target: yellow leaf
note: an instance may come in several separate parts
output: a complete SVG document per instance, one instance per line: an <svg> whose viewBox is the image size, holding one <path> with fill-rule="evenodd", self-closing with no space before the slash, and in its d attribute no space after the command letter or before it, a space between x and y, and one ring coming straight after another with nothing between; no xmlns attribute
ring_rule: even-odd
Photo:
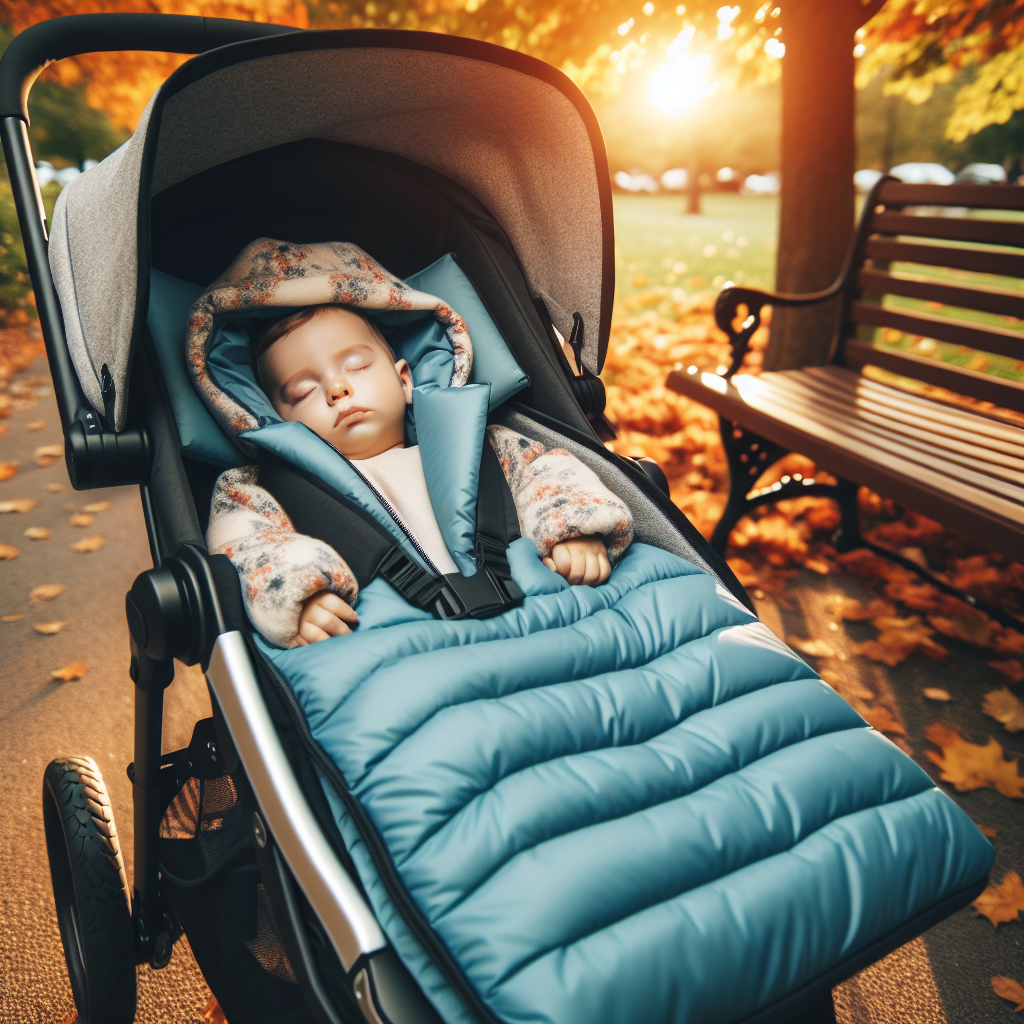
<svg viewBox="0 0 1024 1024"><path fill-rule="evenodd" d="M85 553L97 551L103 547L105 543L104 537L100 535L94 535L71 545L72 550L79 553Z"/></svg>
<svg viewBox="0 0 1024 1024"><path fill-rule="evenodd" d="M56 482L52 482L47 485L47 491L51 493L57 493L63 489L63 484Z"/></svg>
<svg viewBox="0 0 1024 1024"><path fill-rule="evenodd" d="M944 689L933 687L925 687L922 692L927 699L939 701L949 701L952 699L950 694Z"/></svg>
<svg viewBox="0 0 1024 1024"><path fill-rule="evenodd" d="M7 623L11 623L19 621L24 618L24 614L15 614L13 615L8 615L0 617L0 622Z"/></svg>
<svg viewBox="0 0 1024 1024"><path fill-rule="evenodd" d="M37 465L44 467L51 466L64 456L64 447L61 443L57 445L49 445L37 447L33 453L33 458Z"/></svg>
<svg viewBox="0 0 1024 1024"><path fill-rule="evenodd" d="M1018 732L1024 729L1024 703L1004 686L1001 690L993 691L985 695L982 706L983 712L1001 723L1009 732Z"/></svg>
<svg viewBox="0 0 1024 1024"><path fill-rule="evenodd" d="M858 710L859 712L872 727L880 732L898 735L906 735L906 730L894 717L887 707L881 705L877 705L870 708Z"/></svg>
<svg viewBox="0 0 1024 1024"><path fill-rule="evenodd" d="M959 791L966 792L982 788L993 788L1007 797L1024 799L1024 779L1018 773L1018 760L1005 760L1002 746L993 738L984 746L968 743L955 730L936 722L925 730L925 738L941 749L941 754L927 750L927 757L940 768L942 780L951 784Z"/></svg>
<svg viewBox="0 0 1024 1024"><path fill-rule="evenodd" d="M0 513L26 513L32 510L37 504L37 500L33 498L23 498L21 499L14 499L0 502Z"/></svg>
<svg viewBox="0 0 1024 1024"><path fill-rule="evenodd" d="M993 976L990 980L995 994L1002 998L1018 1004L1015 1008L1015 1012L1020 1012L1024 1007L1024 985L1007 977L999 976Z"/></svg>
<svg viewBox="0 0 1024 1024"><path fill-rule="evenodd" d="M51 535L51 531L44 527L28 527L23 533L24 536L33 540L42 540L49 539Z"/></svg>
<svg viewBox="0 0 1024 1024"><path fill-rule="evenodd" d="M790 637L788 641L790 646L804 654L815 657L833 657L835 653L834 649L825 641L820 639L796 637Z"/></svg>
<svg viewBox="0 0 1024 1024"><path fill-rule="evenodd" d="M4 544L0 544L0 560L10 560L19 557L20 552L17 548L11 545Z"/></svg>
<svg viewBox="0 0 1024 1024"><path fill-rule="evenodd" d="M1016 871L1008 871L999 886L989 885L972 904L976 912L976 916L986 916L995 927L1000 923L1007 923L1018 919L1020 911L1024 910L1024 884Z"/></svg>
<svg viewBox="0 0 1024 1024"><path fill-rule="evenodd" d="M106 500L88 504L83 507L83 511L87 513L101 513L111 508L111 502Z"/></svg>
<svg viewBox="0 0 1024 1024"><path fill-rule="evenodd" d="M51 678L56 680L71 681L77 680L82 678L86 672L86 665L82 662L74 662L64 667L51 672Z"/></svg>
<svg viewBox="0 0 1024 1024"><path fill-rule="evenodd" d="M4 481L14 477L20 465L19 461L7 461L5 462L0 462L0 481Z"/></svg>
<svg viewBox="0 0 1024 1024"><path fill-rule="evenodd" d="M45 584L34 587L30 592L29 599L29 603L33 605L52 600L61 595L66 589L65 585L55 584Z"/></svg>
<svg viewBox="0 0 1024 1024"><path fill-rule="evenodd" d="M54 622L36 623L33 624L33 629L37 632L44 635L53 635L65 629L70 623L67 621L52 621Z"/></svg>
<svg viewBox="0 0 1024 1024"><path fill-rule="evenodd" d="M46 424L45 420L40 419L29 422L26 426L26 429L30 431L37 431L45 428Z"/></svg>
<svg viewBox="0 0 1024 1024"><path fill-rule="evenodd" d="M80 513L75 513L71 515L69 522L71 526L78 527L89 527L94 521L94 517L91 515Z"/></svg>
<svg viewBox="0 0 1024 1024"><path fill-rule="evenodd" d="M982 834L989 838L995 838L997 835L997 830L987 826L981 825L976 823L976 826Z"/></svg>

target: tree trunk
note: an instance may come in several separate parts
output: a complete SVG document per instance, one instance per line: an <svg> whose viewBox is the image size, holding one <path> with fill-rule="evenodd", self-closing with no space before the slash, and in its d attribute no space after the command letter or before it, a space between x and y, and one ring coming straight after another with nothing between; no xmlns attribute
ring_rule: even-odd
<svg viewBox="0 0 1024 1024"><path fill-rule="evenodd" d="M701 192L699 179L701 171L700 159L696 148L697 144L695 138L694 140L688 167L687 196L688 196L687 215L701 215Z"/></svg>
<svg viewBox="0 0 1024 1024"><path fill-rule="evenodd" d="M783 60L782 167L781 217L775 289L792 294L822 290L837 278L850 244L854 225L854 191L852 179L855 159L854 32L863 20L864 7L856 0L788 0L783 7L785 54ZM765 360L766 369L784 369L824 363L834 330L837 303L833 301L806 309L773 311L771 337Z"/></svg>

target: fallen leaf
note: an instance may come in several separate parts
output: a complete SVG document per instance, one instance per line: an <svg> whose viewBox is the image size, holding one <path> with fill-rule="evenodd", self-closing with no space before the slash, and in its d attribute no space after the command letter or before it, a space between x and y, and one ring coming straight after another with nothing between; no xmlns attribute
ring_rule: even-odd
<svg viewBox="0 0 1024 1024"><path fill-rule="evenodd" d="M1002 655L1013 655L1024 656L1024 633L1016 629L1006 627L994 638L993 645L995 653Z"/></svg>
<svg viewBox="0 0 1024 1024"><path fill-rule="evenodd" d="M984 746L969 743L950 727L937 723L926 728L924 737L941 749L941 754L927 750L927 757L941 769L941 779L951 784L961 793L983 788L994 788L1006 797L1024 798L1024 779L1018 773L1018 760L1005 760L1002 746L993 738Z"/></svg>
<svg viewBox="0 0 1024 1024"><path fill-rule="evenodd" d="M36 586L30 591L29 600L30 605L33 605L52 600L61 595L66 589L65 585L55 584L46 584Z"/></svg>
<svg viewBox="0 0 1024 1024"><path fill-rule="evenodd" d="M982 612L964 605L950 616L929 615L928 618L931 625L941 633L985 648L991 644L993 634L999 630L999 626Z"/></svg>
<svg viewBox="0 0 1024 1024"><path fill-rule="evenodd" d="M51 535L51 531L44 527L30 527L23 531L23 536L33 540L42 540L49 539Z"/></svg>
<svg viewBox="0 0 1024 1024"><path fill-rule="evenodd" d="M873 600L867 605L856 599L837 595L827 602L828 609L832 615L838 618L853 621L863 621L882 616L890 616L895 615L896 610L894 605L880 598Z"/></svg>
<svg viewBox="0 0 1024 1024"><path fill-rule="evenodd" d="M880 631L877 640L868 640L856 646L855 651L874 661L883 663L891 667L897 665L915 652L919 652L932 660L941 661L949 655L945 648L931 640L934 630L923 624L918 616L899 618L892 616L879 616L870 621Z"/></svg>
<svg viewBox="0 0 1024 1024"><path fill-rule="evenodd" d="M879 732L906 736L906 730L894 717L887 707L877 705L870 708L859 709L859 712L871 726Z"/></svg>
<svg viewBox="0 0 1024 1024"><path fill-rule="evenodd" d="M1024 729L1024 703L1005 687L999 690L993 691L985 695L982 706L983 712L1001 723L1010 732L1018 732Z"/></svg>
<svg viewBox="0 0 1024 1024"><path fill-rule="evenodd" d="M789 645L804 654L815 657L833 657L835 653L834 649L825 641L820 639L796 637L790 637L788 641Z"/></svg>
<svg viewBox="0 0 1024 1024"><path fill-rule="evenodd" d="M988 665L1003 675L1009 684L1015 684L1024 680L1024 667L1018 659L1009 659L1002 661L995 660L986 662Z"/></svg>
<svg viewBox="0 0 1024 1024"><path fill-rule="evenodd" d="M37 465L44 467L48 467L54 464L64 456L64 447L61 443L56 445L48 445L37 447L33 453L33 458Z"/></svg>
<svg viewBox="0 0 1024 1024"><path fill-rule="evenodd" d="M826 575L832 571L832 567L828 562L823 559L815 557L809 557L803 563L804 567L822 575Z"/></svg>
<svg viewBox="0 0 1024 1024"><path fill-rule="evenodd" d="M212 994L202 1009L202 1020L211 1024L228 1024L227 1019L219 1003Z"/></svg>
<svg viewBox="0 0 1024 1024"><path fill-rule="evenodd" d="M19 461L7 461L5 462L0 462L0 482L14 477L20 465Z"/></svg>
<svg viewBox="0 0 1024 1024"><path fill-rule="evenodd" d="M7 623L11 623L19 621L24 618L24 614L13 614L0 617L0 622Z"/></svg>
<svg viewBox="0 0 1024 1024"><path fill-rule="evenodd" d="M75 513L71 515L69 522L71 526L78 527L89 527L94 521L94 516L81 513Z"/></svg>
<svg viewBox="0 0 1024 1024"><path fill-rule="evenodd" d="M19 557L20 552L17 548L11 545L4 544L0 544L0 560L10 560Z"/></svg>
<svg viewBox="0 0 1024 1024"><path fill-rule="evenodd" d="M923 695L928 699L938 701L949 701L952 699L950 693L944 689L933 687L927 687L923 689Z"/></svg>
<svg viewBox="0 0 1024 1024"><path fill-rule="evenodd" d="M68 621L53 621L55 622L33 623L33 629L37 632L44 635L53 635L60 632L70 624Z"/></svg>
<svg viewBox="0 0 1024 1024"><path fill-rule="evenodd" d="M86 665L82 662L74 662L64 667L51 672L51 678L56 680L71 681L77 680L82 678L86 672Z"/></svg>
<svg viewBox="0 0 1024 1024"><path fill-rule="evenodd" d="M105 538L101 535L93 535L69 546L74 551L80 553L86 553L96 551L102 548L105 544Z"/></svg>
<svg viewBox="0 0 1024 1024"><path fill-rule="evenodd" d="M84 512L93 514L103 512L111 508L111 502L105 500L86 505L82 508Z"/></svg>
<svg viewBox="0 0 1024 1024"><path fill-rule="evenodd" d="M63 489L63 484L56 482L52 482L47 485L47 491L51 493L57 493Z"/></svg>
<svg viewBox="0 0 1024 1024"><path fill-rule="evenodd" d="M26 426L26 429L30 431L37 431L45 428L46 424L45 420L40 419L29 422Z"/></svg>
<svg viewBox="0 0 1024 1024"><path fill-rule="evenodd" d="M21 499L13 499L0 502L0 513L26 513L32 510L38 503L36 499L32 498L23 498Z"/></svg>
<svg viewBox="0 0 1024 1024"><path fill-rule="evenodd" d="M997 835L997 830L984 825L976 824L976 826L982 834L989 838L995 838Z"/></svg>
<svg viewBox="0 0 1024 1024"><path fill-rule="evenodd" d="M840 694L847 702L860 701L870 701L876 699L876 694L846 673L842 674L826 670L822 670L819 674L821 678Z"/></svg>
<svg viewBox="0 0 1024 1024"><path fill-rule="evenodd" d="M1024 884L1016 871L1008 871L999 886L989 885L972 904L976 911L975 916L986 916L995 927L1000 923L1007 923L1018 919L1018 915L1024 908Z"/></svg>
<svg viewBox="0 0 1024 1024"><path fill-rule="evenodd" d="M7 432L9 428L7 424L0 424L0 436L3 436Z"/></svg>
<svg viewBox="0 0 1024 1024"><path fill-rule="evenodd" d="M990 979L993 990L997 996L1018 1004L1015 1008L1015 1012L1020 1012L1024 1007L1024 985L1012 979L1002 976L994 976Z"/></svg>

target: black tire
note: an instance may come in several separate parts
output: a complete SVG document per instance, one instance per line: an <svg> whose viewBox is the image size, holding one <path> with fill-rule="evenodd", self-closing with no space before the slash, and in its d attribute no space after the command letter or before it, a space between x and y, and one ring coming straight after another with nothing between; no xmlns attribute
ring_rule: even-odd
<svg viewBox="0 0 1024 1024"><path fill-rule="evenodd" d="M43 815L52 884L61 939L80 1024L129 1024L134 1020L136 1005L136 967L130 896L110 802L99 768L90 757L75 757L51 762L44 773Z"/></svg>

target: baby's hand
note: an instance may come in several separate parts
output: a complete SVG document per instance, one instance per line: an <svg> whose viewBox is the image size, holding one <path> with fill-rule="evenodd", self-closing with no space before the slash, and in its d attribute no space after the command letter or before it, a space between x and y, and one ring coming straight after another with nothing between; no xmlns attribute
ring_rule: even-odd
<svg viewBox="0 0 1024 1024"><path fill-rule="evenodd" d="M596 537L585 537L562 542L554 546L549 557L543 559L544 564L574 585L579 584L594 586L604 583L610 577L611 569L605 545L601 539Z"/></svg>
<svg viewBox="0 0 1024 1024"><path fill-rule="evenodd" d="M301 646L350 633L352 628L358 624L358 616L354 609L337 595L323 590L307 600L300 615L298 632L292 646Z"/></svg>

